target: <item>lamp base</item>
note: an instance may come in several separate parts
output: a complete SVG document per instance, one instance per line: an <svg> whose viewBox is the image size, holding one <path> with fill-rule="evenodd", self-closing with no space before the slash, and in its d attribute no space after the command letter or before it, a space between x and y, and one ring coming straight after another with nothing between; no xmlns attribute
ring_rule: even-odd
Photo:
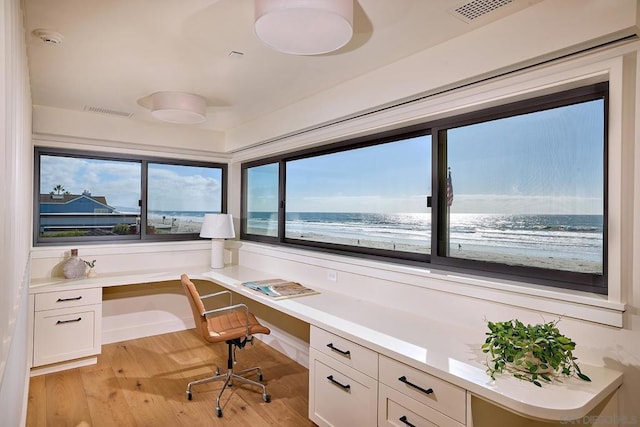
<svg viewBox="0 0 640 427"><path fill-rule="evenodd" d="M211 268L215 269L224 268L225 265L224 260L224 245L225 239L215 239L215 238L211 240Z"/></svg>

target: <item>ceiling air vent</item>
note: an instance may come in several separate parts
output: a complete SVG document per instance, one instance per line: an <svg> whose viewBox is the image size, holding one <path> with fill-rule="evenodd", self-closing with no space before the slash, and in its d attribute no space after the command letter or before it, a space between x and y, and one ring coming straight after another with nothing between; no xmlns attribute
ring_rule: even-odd
<svg viewBox="0 0 640 427"><path fill-rule="evenodd" d="M467 22L471 22L476 19L505 5L511 4L514 0L473 0L458 7L450 11L457 17Z"/></svg>
<svg viewBox="0 0 640 427"><path fill-rule="evenodd" d="M88 106L84 106L84 111L99 113L113 115L123 117L132 117L133 113L114 110L101 107Z"/></svg>

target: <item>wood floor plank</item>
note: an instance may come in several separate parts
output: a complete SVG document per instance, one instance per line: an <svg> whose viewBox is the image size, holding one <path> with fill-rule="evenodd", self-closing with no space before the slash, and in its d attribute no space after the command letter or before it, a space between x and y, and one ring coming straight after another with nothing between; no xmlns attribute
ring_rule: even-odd
<svg viewBox="0 0 640 427"><path fill-rule="evenodd" d="M46 397L45 376L43 375L31 378L29 387L27 411L27 420L30 420L30 425L34 427L45 427L47 419L46 408Z"/></svg>
<svg viewBox="0 0 640 427"><path fill-rule="evenodd" d="M152 381L150 377L153 373L153 364L148 366L143 362L153 357L149 341L146 346L130 342L117 345L114 352L111 356L111 361L117 382L123 393L130 408L137 425L142 426L151 426L160 425L167 420L176 417L171 408L166 402L166 397L159 390L159 381Z"/></svg>
<svg viewBox="0 0 640 427"><path fill-rule="evenodd" d="M76 427L92 426L91 417L83 384L79 368L48 375L45 378L46 411L47 415L47 425Z"/></svg>
<svg viewBox="0 0 640 427"><path fill-rule="evenodd" d="M192 426L241 426L262 427L271 426L298 427L315 426L307 417L308 393L308 370L256 339L255 345L237 351L237 369L258 365L262 368L265 383L271 396L271 403L264 403L260 388L236 385L226 390L222 398L223 418L216 417L215 400L222 386L220 381L193 387L193 400L187 401L185 390L189 381L213 375L216 364L226 371L227 350L225 344L207 345L191 330L104 345L96 365L31 378L27 414L27 427L54 426L137 427Z"/></svg>
<svg viewBox="0 0 640 427"><path fill-rule="evenodd" d="M136 425L132 425L130 421L133 417L125 396L121 389L117 385L117 379L111 367L105 367L100 369L86 370L82 371L82 378L93 427L116 427L128 425L132 427L136 427Z"/></svg>

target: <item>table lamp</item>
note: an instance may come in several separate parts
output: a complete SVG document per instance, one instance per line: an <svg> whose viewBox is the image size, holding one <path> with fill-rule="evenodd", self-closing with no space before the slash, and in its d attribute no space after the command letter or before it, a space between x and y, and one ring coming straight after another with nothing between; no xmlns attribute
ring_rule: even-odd
<svg viewBox="0 0 640 427"><path fill-rule="evenodd" d="M235 234L233 225L232 214L205 214L204 219L200 233L200 237L207 238L211 238L211 268L224 268L224 239L229 238L234 238Z"/></svg>

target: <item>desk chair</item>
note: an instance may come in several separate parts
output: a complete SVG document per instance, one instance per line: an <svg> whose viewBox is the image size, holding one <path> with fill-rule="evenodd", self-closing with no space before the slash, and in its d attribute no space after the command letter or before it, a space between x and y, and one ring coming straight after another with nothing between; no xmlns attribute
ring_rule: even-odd
<svg viewBox="0 0 640 427"><path fill-rule="evenodd" d="M181 281L190 304L195 322L196 328L204 340L208 343L226 342L228 346L227 372L221 375L217 365L215 376L189 382L186 391L188 400L192 400L191 386L224 379L224 384L216 400L216 412L218 417L222 417L222 412L220 400L225 389L232 386L234 380L257 386L262 388L262 397L265 402L270 402L270 395L266 393L266 388L262 383L262 373L259 367L250 368L239 371L234 371L233 366L235 362L235 348L243 348L248 343L253 344L253 335L258 333L269 334L270 330L259 323L253 314L248 311L248 307L244 304L232 304L232 295L229 290L201 296L194 285L186 274L181 274ZM202 300L229 294L229 305L216 309L206 310ZM259 382L248 379L240 375L256 370Z"/></svg>

